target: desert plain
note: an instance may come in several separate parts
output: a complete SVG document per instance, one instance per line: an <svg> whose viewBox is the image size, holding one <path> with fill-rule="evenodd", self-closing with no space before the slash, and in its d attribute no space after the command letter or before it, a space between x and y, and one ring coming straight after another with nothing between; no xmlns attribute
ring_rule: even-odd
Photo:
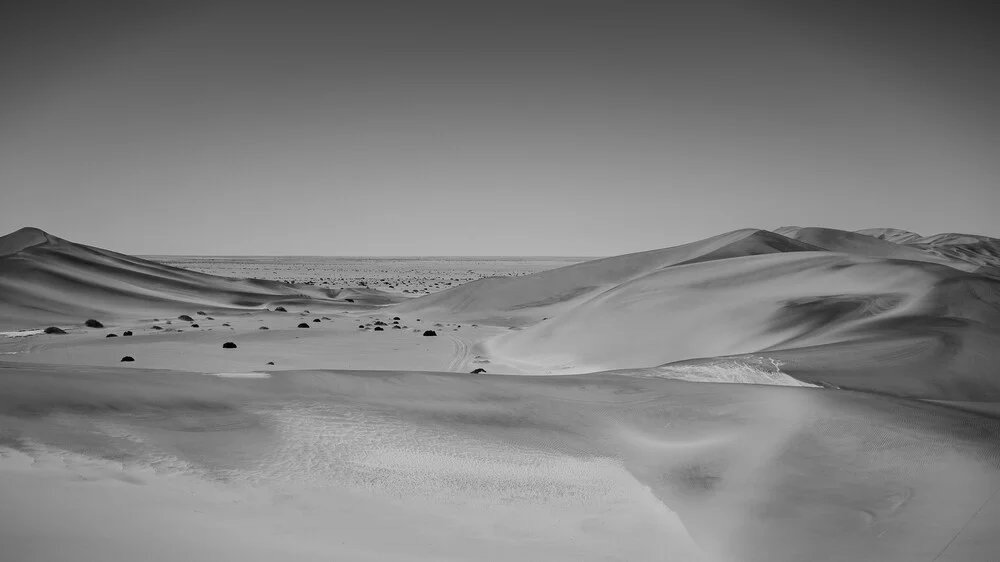
<svg viewBox="0 0 1000 562"><path fill-rule="evenodd" d="M131 256L72 242L31 227L0 237L0 559L13 561L206 560L349 560L980 561L994 559L1000 543L1000 239L960 234L927 236L891 229L859 231L787 227L775 230L743 229L674 247L603 258L374 258Z"/></svg>

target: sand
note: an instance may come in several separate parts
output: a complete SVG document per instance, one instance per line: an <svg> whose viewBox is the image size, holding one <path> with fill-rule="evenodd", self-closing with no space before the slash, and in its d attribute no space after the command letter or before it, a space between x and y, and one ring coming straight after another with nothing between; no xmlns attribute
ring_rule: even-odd
<svg viewBox="0 0 1000 562"><path fill-rule="evenodd" d="M424 560L979 561L994 555L1000 515L1000 356L1000 282L979 270L991 266L983 237L925 237L891 229L842 235L828 229L741 230L682 246L576 263L531 273L504 262L478 266L506 276L463 279L451 263L382 262L341 279L379 276L382 287L335 287L311 259L262 281L222 277L79 245L30 228L0 239L0 541L3 560ZM66 335L38 333L48 324L64 328ZM948 252L922 250L923 245L948 245ZM101 320L103 329L83 326L87 318Z"/></svg>

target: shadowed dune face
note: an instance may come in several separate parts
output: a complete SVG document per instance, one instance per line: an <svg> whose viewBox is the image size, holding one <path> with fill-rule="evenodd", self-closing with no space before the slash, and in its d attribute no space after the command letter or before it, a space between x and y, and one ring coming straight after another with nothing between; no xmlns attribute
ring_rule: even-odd
<svg viewBox="0 0 1000 562"><path fill-rule="evenodd" d="M35 470L84 478L51 485L72 490L107 482L142 484L146 495L179 478L203 482L205 500L194 507L208 518L227 514L225 503L210 499L229 490L246 489L243 529L255 529L270 517L291 517L278 527L303 540L324 521L321 545L356 554L358 559L399 556L380 534L353 533L361 525L377 526L375 518L416 517L393 531L414 560L446 554L436 548L496 548L498 553L561 560L605 558L734 561L866 560L907 561L978 548L991 531L982 519L998 507L990 494L999 486L1000 427L995 420L942 407L845 392L835 393L806 389L690 383L617 374L562 377L506 377L360 372L286 372L259 379L229 379L180 373L88 369L71 374L40 367L0 370L3 464L24 455L35 460ZM75 525L78 532L90 529L95 519L40 503L10 513L15 489L3 487L2 520L29 522L53 509L49 525ZM287 544L259 542L262 533L248 533L244 540L260 551L249 560L289 554ZM6 548L25 553L21 522L0 529ZM180 519L170 522L189 533L195 546L205 534ZM78 560L95 559L92 544L77 545ZM126 488L117 495L120 508L136 509ZM129 547L127 541L103 546L118 554ZM131 528L140 540L155 530ZM84 462L82 455L96 456L106 463ZM445 536L420 522L447 528ZM612 539L624 532L629 544ZM14 471L20 483L31 478Z"/></svg>

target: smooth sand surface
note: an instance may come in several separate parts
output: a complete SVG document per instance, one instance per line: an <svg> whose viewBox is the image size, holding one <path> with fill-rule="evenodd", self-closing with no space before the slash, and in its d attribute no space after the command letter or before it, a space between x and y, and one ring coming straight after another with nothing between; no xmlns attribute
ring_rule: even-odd
<svg viewBox="0 0 1000 562"><path fill-rule="evenodd" d="M343 559L374 560L902 560L983 560L992 555L1000 431L998 421L944 407L846 392L747 385L693 383L615 374L568 377L511 377L379 372L283 371L266 378L229 379L177 372L5 365L0 371L3 441L0 537L11 560Z"/></svg>
<svg viewBox="0 0 1000 562"><path fill-rule="evenodd" d="M893 231L857 233L741 230L687 245L585 262L540 272L479 279L445 290L456 274L427 282L428 270L380 262L385 288L321 286L312 264L282 270L289 283L214 276L83 246L28 228L0 240L0 559L13 561L224 560L435 560L968 561L989 560L1000 546L995 536L1000 520L1000 281L951 256L988 256L989 240L958 235L928 239ZM437 292L417 298L399 289L417 285ZM928 251L930 259L908 259L913 251ZM39 333L52 324L68 333Z"/></svg>

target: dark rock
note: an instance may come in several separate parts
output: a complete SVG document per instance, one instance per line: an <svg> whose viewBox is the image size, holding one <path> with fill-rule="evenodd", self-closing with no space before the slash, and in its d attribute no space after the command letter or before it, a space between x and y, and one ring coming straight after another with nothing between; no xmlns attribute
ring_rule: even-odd
<svg viewBox="0 0 1000 562"><path fill-rule="evenodd" d="M223 323L222 326L227 327L231 326L230 325L229 323Z"/></svg>
<svg viewBox="0 0 1000 562"><path fill-rule="evenodd" d="M194 319L190 316L185 314L186 315L181 315L177 317L179 320L191 322Z"/></svg>
<svg viewBox="0 0 1000 562"><path fill-rule="evenodd" d="M307 324L309 323L301 323L296 327L301 328L307 328L311 327Z"/></svg>
<svg viewBox="0 0 1000 562"><path fill-rule="evenodd" d="M374 329L374 331L384 331L382 327L378 326L377 325Z"/></svg>
<svg viewBox="0 0 1000 562"><path fill-rule="evenodd" d="M262 330L268 330L270 329L266 326L261 326L257 329Z"/></svg>
<svg viewBox="0 0 1000 562"><path fill-rule="evenodd" d="M233 342L225 342L222 347L225 349L233 349L237 348L237 345Z"/></svg>
<svg viewBox="0 0 1000 562"><path fill-rule="evenodd" d="M105 326L100 322L94 319L89 319L85 321L85 326L92 328L101 328Z"/></svg>
<svg viewBox="0 0 1000 562"><path fill-rule="evenodd" d="M153 325L152 327L151 325L151 329L156 330L163 330L163 328L157 325Z"/></svg>
<svg viewBox="0 0 1000 562"><path fill-rule="evenodd" d="M279 306L274 309L275 312L287 312L287 311L283 306Z"/></svg>
<svg viewBox="0 0 1000 562"><path fill-rule="evenodd" d="M477 374L486 373L486 370L482 368L476 368L475 370L471 371L471 374Z"/></svg>
<svg viewBox="0 0 1000 562"><path fill-rule="evenodd" d="M391 327L394 329L400 329L402 328L398 325L395 325Z"/></svg>
<svg viewBox="0 0 1000 562"><path fill-rule="evenodd" d="M58 327L52 326L53 327L48 327L44 329L44 333L47 334L66 334L67 332L62 329Z"/></svg>
<svg viewBox="0 0 1000 562"><path fill-rule="evenodd" d="M397 317L393 317L393 320L397 321L402 319L400 317L396 316Z"/></svg>
<svg viewBox="0 0 1000 562"><path fill-rule="evenodd" d="M433 330L426 330L425 332L424 330L423 336L437 336L436 332Z"/></svg>
<svg viewBox="0 0 1000 562"><path fill-rule="evenodd" d="M196 323L192 323L189 327L196 328L200 327L200 325Z"/></svg>
<svg viewBox="0 0 1000 562"><path fill-rule="evenodd" d="M384 326L388 325L384 322L379 320L373 323L376 326Z"/></svg>
<svg viewBox="0 0 1000 562"><path fill-rule="evenodd" d="M359 329L363 329L366 327L363 325L359 325L358 327Z"/></svg>
<svg viewBox="0 0 1000 562"><path fill-rule="evenodd" d="M273 365L276 364L272 361L270 361L265 364L269 365Z"/></svg>
<svg viewBox="0 0 1000 562"><path fill-rule="evenodd" d="M354 299L349 298L345 298L347 299L343 299L347 302L348 302L352 303L355 302Z"/></svg>
<svg viewBox="0 0 1000 562"><path fill-rule="evenodd" d="M133 332L131 331L124 331L122 335L123 336L129 337L133 335Z"/></svg>
<svg viewBox="0 0 1000 562"><path fill-rule="evenodd" d="M136 360L133 357L129 356L125 356L121 358L120 362L132 362Z"/></svg>
<svg viewBox="0 0 1000 562"><path fill-rule="evenodd" d="M111 333L110 333L106 335L106 338L113 338L118 337L117 334Z"/></svg>
<svg viewBox="0 0 1000 562"><path fill-rule="evenodd" d="M321 321L319 318L318 318L312 320L314 321L312 322L317 323Z"/></svg>
<svg viewBox="0 0 1000 562"><path fill-rule="evenodd" d="M206 316L207 314L206 312L202 311L197 311L196 314L199 315Z"/></svg>

